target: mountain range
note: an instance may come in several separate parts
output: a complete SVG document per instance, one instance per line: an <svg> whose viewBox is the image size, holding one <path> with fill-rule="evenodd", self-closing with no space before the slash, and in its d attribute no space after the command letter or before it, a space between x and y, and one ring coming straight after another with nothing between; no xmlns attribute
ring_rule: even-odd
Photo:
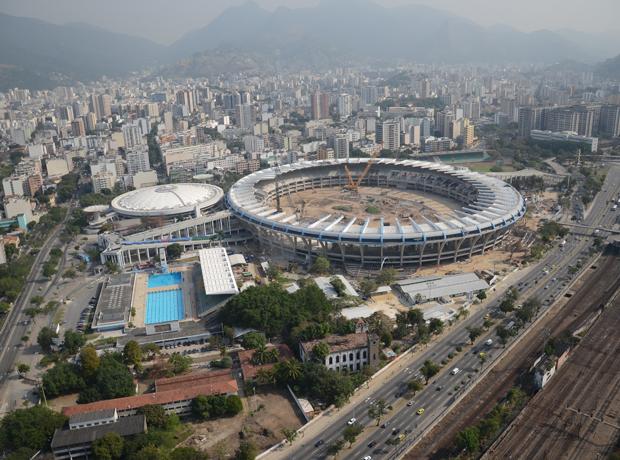
<svg viewBox="0 0 620 460"><path fill-rule="evenodd" d="M407 61L449 63L517 63L522 62L553 63L569 59L590 64L618 54L620 46L608 38L569 30L522 32L504 25L486 27L454 14L422 5L406 5L389 8L378 5L369 0L322 0L317 6L293 9L282 6L270 12L253 2L229 8L207 25L188 33L169 46L160 45L146 39L115 33L85 24L56 25L33 19L0 15L0 91L8 83L1 75L11 75L18 80L40 79L42 87L61 79L91 80L103 75L113 76L150 66L158 66L165 75L199 76L204 74L286 66L319 68L335 64Z"/></svg>

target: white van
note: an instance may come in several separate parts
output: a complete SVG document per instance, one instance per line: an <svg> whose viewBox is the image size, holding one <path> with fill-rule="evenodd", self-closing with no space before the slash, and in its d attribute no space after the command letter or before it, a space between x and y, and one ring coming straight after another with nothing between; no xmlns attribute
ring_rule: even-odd
<svg viewBox="0 0 620 460"><path fill-rule="evenodd" d="M455 375L459 373L460 371L461 370L457 367L455 367L451 372L452 375Z"/></svg>

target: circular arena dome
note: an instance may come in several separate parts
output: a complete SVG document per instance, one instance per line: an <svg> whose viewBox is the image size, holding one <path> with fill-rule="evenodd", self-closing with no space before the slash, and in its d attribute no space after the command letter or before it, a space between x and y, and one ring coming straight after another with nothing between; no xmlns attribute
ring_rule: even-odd
<svg viewBox="0 0 620 460"><path fill-rule="evenodd" d="M416 265L454 262L480 254L500 243L507 232L525 214L526 204L519 192L509 185L497 179L467 170L430 162L411 160L377 159L369 165L369 159L351 159L302 162L256 172L244 177L232 186L226 198L228 208L254 232L260 242L272 252L279 250L286 258L307 261L320 254L342 264L372 267ZM352 179L367 189L358 195L343 190Z"/></svg>
<svg viewBox="0 0 620 460"><path fill-rule="evenodd" d="M223 190L219 187L209 184L187 183L179 183L154 186L131 191L114 198L111 203L111 207L117 214L127 217L150 217L154 216L177 217L185 215L194 214L197 208L201 211L205 211L218 205L224 196Z"/></svg>

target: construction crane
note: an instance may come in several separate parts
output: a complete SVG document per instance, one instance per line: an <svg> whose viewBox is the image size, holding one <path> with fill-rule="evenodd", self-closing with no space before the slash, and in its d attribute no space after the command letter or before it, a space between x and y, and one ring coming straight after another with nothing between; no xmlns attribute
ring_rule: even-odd
<svg viewBox="0 0 620 460"><path fill-rule="evenodd" d="M364 179L368 173L375 159L379 152L374 152L371 156L361 174L356 181L353 180L351 172L348 167L348 163L347 165L346 162L344 166L347 173L348 182L346 186L345 184L345 189L353 192L358 192L359 187Z"/></svg>

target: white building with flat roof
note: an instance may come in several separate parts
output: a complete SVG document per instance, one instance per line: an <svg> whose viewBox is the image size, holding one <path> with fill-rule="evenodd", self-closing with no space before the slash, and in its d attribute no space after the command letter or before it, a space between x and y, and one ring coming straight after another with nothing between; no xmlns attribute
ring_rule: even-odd
<svg viewBox="0 0 620 460"><path fill-rule="evenodd" d="M474 273L465 273L456 275L442 276L415 277L396 282L396 288L409 303L413 304L431 300L467 294L472 294L479 291L487 289L489 285Z"/></svg>
<svg viewBox="0 0 620 460"><path fill-rule="evenodd" d="M206 296L217 295L233 295L239 292L230 261L226 249L222 247L213 247L199 250L199 255L202 278Z"/></svg>

